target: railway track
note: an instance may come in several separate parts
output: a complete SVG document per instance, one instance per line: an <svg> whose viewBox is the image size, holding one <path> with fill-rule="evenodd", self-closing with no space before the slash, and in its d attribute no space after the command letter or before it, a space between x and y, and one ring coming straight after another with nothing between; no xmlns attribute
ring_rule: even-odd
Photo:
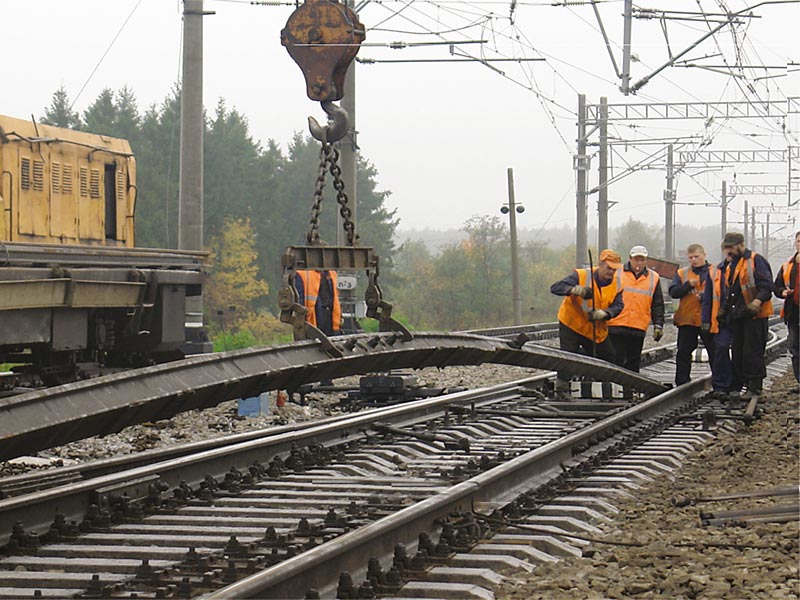
<svg viewBox="0 0 800 600"><path fill-rule="evenodd" d="M426 589L443 590L441 579L460 578L455 590L492 578L468 570L518 561L518 567L580 551L580 542L563 536L585 531L578 516L597 513L627 486L675 466L681 455L706 440L734 414L701 398L706 378L636 403L586 397L567 403L549 400L546 374L517 382L344 416L206 447L198 455L182 454L120 473L113 472L0 501L6 557L0 563L4 584L0 597L82 595L89 597L313 597L312 588L327 597L346 597L349 577L357 595L365 580L375 593L423 597ZM543 531L500 530L500 523L516 524L524 513ZM615 376L613 366L592 369L597 379ZM535 545L523 548L521 538L534 537ZM708 417L709 408L721 417L714 425ZM567 489L572 500L556 500ZM459 597L481 597L476 591Z"/></svg>

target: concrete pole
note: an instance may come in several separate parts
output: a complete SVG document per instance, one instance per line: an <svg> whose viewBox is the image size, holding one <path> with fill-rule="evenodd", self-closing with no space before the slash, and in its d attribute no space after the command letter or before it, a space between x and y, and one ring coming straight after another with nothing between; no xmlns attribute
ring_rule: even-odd
<svg viewBox="0 0 800 600"><path fill-rule="evenodd" d="M181 94L181 121L178 243L178 248L188 250L203 250L203 137L204 131L203 108L203 0L184 0L183 60Z"/></svg>
<svg viewBox="0 0 800 600"><path fill-rule="evenodd" d="M756 242L756 224L755 211L755 207L751 207L751 234L750 239L753 246L752 250L755 250Z"/></svg>
<svg viewBox="0 0 800 600"><path fill-rule="evenodd" d="M348 197L352 222L357 225L357 147L356 114L356 87L355 82L357 61L353 60L346 73L344 84L344 92L340 105L347 111L350 121L350 127L347 134L339 143L341 175L344 186L344 190ZM345 245L346 237L343 228L343 220L339 212L339 208L337 203L337 245ZM344 4L354 10L354 0L346 0Z"/></svg>
<svg viewBox="0 0 800 600"><path fill-rule="evenodd" d="M623 94L629 95L630 74L631 52L632 16L632 0L624 0L624 10L623 15L624 19L623 38L623 54L621 79L622 83L620 88Z"/></svg>
<svg viewBox="0 0 800 600"><path fill-rule="evenodd" d="M599 125L599 153L598 184L599 188L598 195L598 252L608 247L608 190L607 186L608 174L608 131L607 127L608 123L608 118L607 97L601 97L600 102Z"/></svg>
<svg viewBox="0 0 800 600"><path fill-rule="evenodd" d="M750 247L749 227L748 228L749 212L748 202L746 199L744 202L743 229L743 233L745 240L745 246Z"/></svg>
<svg viewBox="0 0 800 600"><path fill-rule="evenodd" d="M723 238L727 230L727 181L723 179L722 183L721 202L721 230L720 239Z"/></svg>
<svg viewBox="0 0 800 600"><path fill-rule="evenodd" d="M675 198L674 185L673 162L673 144L668 144L666 188L664 195L665 203L665 258L668 260L674 260L674 202Z"/></svg>
<svg viewBox="0 0 800 600"><path fill-rule="evenodd" d="M765 258L769 261L769 257L770 251L769 247L770 235L770 213L766 214L765 232L763 238L763 253Z"/></svg>
<svg viewBox="0 0 800 600"><path fill-rule="evenodd" d="M588 248L587 183L588 158L586 154L586 124L587 118L586 97L583 93L578 96L578 126L577 153L574 160L574 167L577 171L576 198L576 256L575 263L576 267L582 267L588 263Z"/></svg>
<svg viewBox="0 0 800 600"><path fill-rule="evenodd" d="M507 172L508 182L508 201L510 229L511 255L512 287L512 295L514 318L514 325L522 325L522 304L519 280L518 247L516 221L516 210L514 184L513 173L513 168L508 168Z"/></svg>

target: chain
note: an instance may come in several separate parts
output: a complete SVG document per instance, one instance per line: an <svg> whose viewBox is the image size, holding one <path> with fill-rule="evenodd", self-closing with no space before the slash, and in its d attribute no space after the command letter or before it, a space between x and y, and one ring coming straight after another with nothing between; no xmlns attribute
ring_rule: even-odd
<svg viewBox="0 0 800 600"><path fill-rule="evenodd" d="M308 244L314 244L320 240L319 227L322 201L327 171L333 176L333 185L337 193L337 201L340 206L340 214L343 220L343 227L347 234L347 243L352 247L358 238L355 232L355 225L352 219L352 213L349 207L349 200L344 190L344 183L341 178L341 169L338 164L339 158L339 151L333 145L326 142L322 142L312 207L307 236Z"/></svg>
<svg viewBox="0 0 800 600"><path fill-rule="evenodd" d="M331 145L323 141L320 150L320 160L318 168L310 220L307 235L307 242L311 245L318 241L320 237L319 232L319 225L324 188L328 163L333 150Z"/></svg>
<svg viewBox="0 0 800 600"><path fill-rule="evenodd" d="M349 201L348 197L344 191L344 183L341 179L341 169L338 164L339 158L339 153L338 149L334 148L333 155L333 159L330 163L330 172L333 177L333 185L337 193L337 201L340 206L340 214L343 220L343 227L347 234L347 244L352 247L357 240L355 232L355 224L351 219L352 213L349 207Z"/></svg>

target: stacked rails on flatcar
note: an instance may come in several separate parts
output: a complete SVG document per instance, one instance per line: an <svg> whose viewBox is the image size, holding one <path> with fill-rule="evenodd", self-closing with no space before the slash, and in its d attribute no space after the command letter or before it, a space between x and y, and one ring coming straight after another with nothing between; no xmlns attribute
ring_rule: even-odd
<svg viewBox="0 0 800 600"><path fill-rule="evenodd" d="M201 295L207 256L204 252L134 248L134 220L136 197L136 163L127 140L49 126L0 115L0 361L24 365L19 370L37 370L46 382L55 383L76 378L81 363L126 367L181 358L186 337L186 297Z"/></svg>

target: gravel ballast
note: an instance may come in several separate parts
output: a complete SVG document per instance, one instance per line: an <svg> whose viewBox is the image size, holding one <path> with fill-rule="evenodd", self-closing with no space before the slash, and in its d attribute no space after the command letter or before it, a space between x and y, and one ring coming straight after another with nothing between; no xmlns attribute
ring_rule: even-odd
<svg viewBox="0 0 800 600"><path fill-rule="evenodd" d="M741 423L734 434L723 434L688 459L678 470L633 492L634 496L616 505L620 509L599 538L608 543L590 543L582 558L538 566L528 578L511 577L496 593L497 598L509 600L611 598L659 598L682 599L709 598L751 598L788 599L800 597L800 583L798 579L798 520L786 523L752 523L747 526L702 526L699 512L742 510L799 502L796 497L751 498L700 503L679 508L672 505L671 498L693 498L770 488L797 486L799 467L798 409L800 405L793 376L788 374L775 381L764 397L764 415L748 428Z"/></svg>

